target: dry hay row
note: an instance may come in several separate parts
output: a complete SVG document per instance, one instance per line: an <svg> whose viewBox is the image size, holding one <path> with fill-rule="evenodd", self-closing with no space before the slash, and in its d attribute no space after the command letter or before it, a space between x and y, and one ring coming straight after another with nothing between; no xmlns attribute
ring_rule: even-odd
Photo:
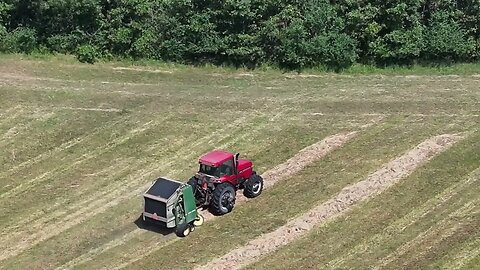
<svg viewBox="0 0 480 270"><path fill-rule="evenodd" d="M92 194L89 198L93 197L98 199L89 202L87 206L77 208L78 204L82 204L82 202L69 206L78 210L62 219L50 224L45 224L46 220L41 220L42 222L31 221L28 225L28 229L34 231L26 237L23 231L10 232L9 234L1 233L6 236L0 239L0 243L7 246L0 247L4 252L0 256L0 261L19 254L23 251L74 226L95 215L103 212L109 208L119 204L123 200L139 194L150 185L150 181L147 185L139 183L145 183L145 178L155 171L166 169L172 164L173 160L188 159L194 155L193 149L220 134L224 134L227 130L231 131L235 127L240 130L242 122L246 121L247 117L241 117L225 127L214 132L197 141L193 144L176 153L175 157L167 157L171 161L160 163L163 165L153 164L135 172L126 177L124 181L117 181L103 188L115 191L109 192L103 196L96 196L102 194ZM221 135L220 139L226 138L232 134ZM145 125L144 127L137 130L145 130Z"/></svg>
<svg viewBox="0 0 480 270"><path fill-rule="evenodd" d="M446 113L427 113L429 114L423 113L400 113L402 112L394 113L360 113L356 114L342 113L330 113L316 112L311 113L301 113L301 115L318 116L341 117L347 117L370 116L378 116L382 117L397 116L401 116L424 117L454 117L452 118L459 117L467 118L474 117L480 117L480 114L468 114Z"/></svg>
<svg viewBox="0 0 480 270"><path fill-rule="evenodd" d="M350 260L367 250L371 250L380 246L415 223L428 214L444 206L449 199L472 186L477 184L479 179L480 168L478 168L472 172L466 181L461 181L454 184L410 212L401 218L395 221L380 232L370 237L361 243L350 249L347 253L332 260L326 264L326 267L331 269L340 267L345 261Z"/></svg>
<svg viewBox="0 0 480 270"><path fill-rule="evenodd" d="M0 125L4 125L7 122L16 118L22 114L25 110L25 109L23 106L19 105L16 106L8 109L2 114Z"/></svg>
<svg viewBox="0 0 480 270"><path fill-rule="evenodd" d="M84 111L103 112L120 112L123 110L116 108L108 108L90 107L54 107L55 109L70 110Z"/></svg>
<svg viewBox="0 0 480 270"><path fill-rule="evenodd" d="M17 110L19 108L21 108L21 105L15 105L17 106L6 108L8 109L0 109L2 112L0 114L0 119L4 119L2 118L6 115L9 115L12 111ZM1 125L1 121L0 123Z"/></svg>
<svg viewBox="0 0 480 270"><path fill-rule="evenodd" d="M12 85L13 82L42 81L49 82L72 83L77 84L113 84L118 85L141 86L161 86L160 82L155 84L149 83L143 83L123 82L101 81L83 80L79 80L59 79L48 77L41 77L22 75L18 75L10 73L4 73L0 72L0 83L3 83L3 85Z"/></svg>
<svg viewBox="0 0 480 270"><path fill-rule="evenodd" d="M305 148L283 163L268 171L261 175L263 176L265 183L265 190L271 187L276 183L281 180L297 173L307 166L324 157L332 151L341 147L346 143L357 135L357 132L351 132L349 133L341 133L329 136L318 142ZM179 238L174 238L170 241L154 246L149 246L148 249L143 249L139 252L135 252L128 255L131 259L125 262L121 262L117 265L110 265L103 268L106 269L121 269L136 262L149 255L179 240ZM236 207L247 200L240 191L237 195ZM202 211L206 221L214 220L216 217L206 211Z"/></svg>
<svg viewBox="0 0 480 270"><path fill-rule="evenodd" d="M356 204L382 192L413 172L417 168L428 161L441 152L445 150L463 137L456 135L452 135L446 134L433 137L423 142L413 149L401 156L383 166L364 180L348 186L342 189L336 196L316 207L304 214L290 221L285 225L269 233L263 235L252 240L246 245L231 251L227 254L208 263L197 269L238 269L259 260L259 259L297 239L311 230L317 225L330 220L335 217L344 213L352 208Z"/></svg>

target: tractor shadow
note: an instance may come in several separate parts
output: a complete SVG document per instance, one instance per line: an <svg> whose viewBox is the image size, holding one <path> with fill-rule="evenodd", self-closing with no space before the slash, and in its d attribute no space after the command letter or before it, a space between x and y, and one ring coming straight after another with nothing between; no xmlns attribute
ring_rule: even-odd
<svg viewBox="0 0 480 270"><path fill-rule="evenodd" d="M166 228L167 227L160 225L162 224L157 224L143 221L141 214L135 221L134 224L140 229L145 230L164 235L174 234L175 230L174 229Z"/></svg>

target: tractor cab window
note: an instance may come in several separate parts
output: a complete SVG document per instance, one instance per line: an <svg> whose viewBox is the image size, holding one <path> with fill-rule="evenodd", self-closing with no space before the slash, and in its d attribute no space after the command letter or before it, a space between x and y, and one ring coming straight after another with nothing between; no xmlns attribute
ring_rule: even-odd
<svg viewBox="0 0 480 270"><path fill-rule="evenodd" d="M218 177L220 176L219 169L219 168L211 166L204 164L200 164L200 167L199 172L202 173L213 176Z"/></svg>
<svg viewBox="0 0 480 270"><path fill-rule="evenodd" d="M218 167L215 167L204 164L200 164L200 168L199 172L202 173L216 177L221 177L227 175L232 175L234 174L233 165L234 164L233 159L232 159L225 162Z"/></svg>
<svg viewBox="0 0 480 270"><path fill-rule="evenodd" d="M229 175L233 175L233 159L231 159L223 163L220 167L220 176Z"/></svg>

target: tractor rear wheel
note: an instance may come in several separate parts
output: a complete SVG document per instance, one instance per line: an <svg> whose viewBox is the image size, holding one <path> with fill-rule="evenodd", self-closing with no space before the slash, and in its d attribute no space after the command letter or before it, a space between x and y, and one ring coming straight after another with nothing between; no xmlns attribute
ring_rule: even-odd
<svg viewBox="0 0 480 270"><path fill-rule="evenodd" d="M212 200L210 206L213 213L217 215L223 215L231 212L234 206L235 202L235 198L236 192L234 188L231 184L227 183L224 183L217 185L212 195Z"/></svg>
<svg viewBox="0 0 480 270"><path fill-rule="evenodd" d="M260 195L263 189L263 178L260 176L256 174L252 174L250 178L246 181L244 189L244 193L245 197L250 198L254 198Z"/></svg>

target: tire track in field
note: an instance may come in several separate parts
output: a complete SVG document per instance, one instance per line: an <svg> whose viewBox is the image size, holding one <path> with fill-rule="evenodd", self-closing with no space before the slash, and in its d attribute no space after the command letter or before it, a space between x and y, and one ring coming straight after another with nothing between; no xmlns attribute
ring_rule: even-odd
<svg viewBox="0 0 480 270"><path fill-rule="evenodd" d="M219 136L222 139L235 134L233 133L225 133L226 129L230 131L236 126L240 131L242 127L237 127L247 120L246 116L240 118L221 129L219 129L197 141L192 145L183 149L183 151L178 151L174 157L164 157L171 161L163 163L160 167L155 163L148 166L131 174L123 181L116 181L114 185L107 186L108 190L114 190L113 192L109 192L104 196L88 204L88 206L82 208L73 213L71 213L63 219L54 223L48 224L36 224L28 223L30 229L35 228L39 229L27 236L22 232L10 232L6 237L1 239L0 243L7 246L0 247L5 252L0 255L0 261L17 255L25 250L70 228L82 222L95 215L103 212L109 208L119 204L122 201L137 195L146 189L152 183L144 184L138 187L139 182L145 183L143 180L153 172L167 168L175 161L180 158L187 159L194 155L193 149L220 134L228 134ZM143 125L139 130L145 129L147 125ZM96 196L89 196L94 197L99 198Z"/></svg>
<svg viewBox="0 0 480 270"><path fill-rule="evenodd" d="M451 198L473 185L476 185L480 175L480 168L476 168L465 181L461 181L449 187L439 194L430 199L420 206L407 214L403 217L395 221L387 227L381 232L374 235L365 240L361 243L350 249L348 253L332 260L326 264L326 268L331 269L337 268L339 267L348 260L352 260L356 256L358 256L362 253L379 247L384 243L403 231L410 226L415 223L428 214L442 206Z"/></svg>
<svg viewBox="0 0 480 270"><path fill-rule="evenodd" d="M275 230L254 239L244 246L237 248L197 269L238 269L257 261L261 258L270 253L275 251L297 239L311 230L317 225L330 220L335 217L344 213L349 210L355 205L382 192L413 172L421 165L427 162L438 154L445 150L462 138L456 135L444 134L427 139L411 150L394 160L386 164L363 180L342 189L336 196L316 207L304 214L290 221L285 225Z"/></svg>
<svg viewBox="0 0 480 270"><path fill-rule="evenodd" d="M31 127L37 121L45 121L51 118L55 115L55 112L44 113L41 117L36 118L32 118L26 117L27 123L18 123L7 130L4 134L0 136L0 147L7 145L9 141L19 134L19 133L24 131Z"/></svg>
<svg viewBox="0 0 480 270"><path fill-rule="evenodd" d="M41 229L41 226L48 221L58 217L65 213L65 209L63 208L58 211L52 213L50 212L56 208L60 208L56 204L55 206L44 210L36 215L30 216L29 217L37 222L33 224L31 220L25 222L26 225L28 223L29 228L34 228ZM105 190L98 190L93 194L89 194L89 197L81 201L69 206L69 208L74 209L78 209L91 204L98 200L97 198L103 198L106 194L110 193L110 188L115 190L123 188L124 184L122 181L110 181L116 183L113 185L109 185L102 188L109 188ZM239 120L234 122L227 128L231 128L236 125L240 125L247 118L242 118ZM166 157L159 163L166 164L162 167L167 167L172 163L171 157L169 158L171 161L168 163L162 161L168 158ZM131 165L128 169L130 170L135 169L144 164L138 163L133 168ZM13 232L6 230L2 230L2 236L8 233L10 234ZM194 146L201 144L202 140L200 139L195 143L191 145ZM216 132L207 137L212 139L215 135L221 132ZM184 141L180 146L184 144L188 143L188 141ZM18 229L18 223L13 229ZM184 152L180 151L177 156ZM39 224L38 226L34 224Z"/></svg>
<svg viewBox="0 0 480 270"><path fill-rule="evenodd" d="M120 238L115 239L80 256L74 259L59 267L59 269L70 269L80 264L85 263L91 260L95 257L104 252L113 248L121 245L137 236L145 232L143 229L135 228L134 230L127 233ZM242 140L248 137L253 137L254 134L260 132L264 127L258 124L255 128L251 129L246 133L245 133L240 136L235 136L233 140L230 140L216 148L224 149L229 147ZM270 119L272 121L281 116L284 112L280 112ZM176 169L171 171L167 175L174 175L181 170ZM208 143L214 143L211 139ZM167 236L168 237L164 240L172 238ZM237 124L233 125L236 126Z"/></svg>
<svg viewBox="0 0 480 270"><path fill-rule="evenodd" d="M157 123L152 120L134 129L129 131L127 135L122 136L111 141L102 148L98 147L96 151L90 152L90 154L85 154L75 160L75 161L64 168L58 168L47 172L25 183L21 184L9 191L0 195L0 199L12 196L21 191L21 187L31 188L32 183L37 183L38 179L48 180L47 176L52 176L59 173L67 171L77 165L94 158L123 143L132 138L161 123L161 121ZM43 226L37 226L37 223L52 219L52 218L46 215L46 210L36 213L41 218L36 218L35 213L28 217L32 219L25 222L29 228L34 229L41 230ZM3 229L1 234L0 243L2 243L6 241L3 236L8 235L5 237L10 238L21 234L24 232L14 232L14 230L18 230L18 224L9 228ZM81 205L74 205L79 207Z"/></svg>
<svg viewBox="0 0 480 270"><path fill-rule="evenodd" d="M116 138L104 146L103 147L99 147L95 150L83 155L72 162L68 165L64 167L57 168L53 170L48 171L36 177L25 182L21 183L13 188L5 192L0 195L0 199L16 196L20 193L32 188L36 185L45 181L49 179L54 176L67 171L76 166L107 152L112 149L143 133L148 130L158 125L166 119L162 119L161 121L154 121L152 120L146 123L141 126L129 131L126 135Z"/></svg>
<svg viewBox="0 0 480 270"><path fill-rule="evenodd" d="M451 261L442 267L442 269L444 269L455 270L464 268L468 263L476 257L480 255L480 238L478 238L471 241L458 253L457 253Z"/></svg>
<svg viewBox="0 0 480 270"><path fill-rule="evenodd" d="M126 120L120 119L107 125L95 129L87 135L75 138L63 143L60 145L47 152L42 153L35 157L25 161L19 164L0 174L0 179L12 174L16 173L20 170L27 167L44 160L54 155L71 148L97 135L102 131L109 129L113 127L117 124Z"/></svg>
<svg viewBox="0 0 480 270"><path fill-rule="evenodd" d="M414 249L415 246L420 245L430 238L434 239L430 247L434 246L450 236L457 230L460 228L460 224L458 224L458 220L464 218L468 215L474 215L480 213L478 206L480 198L476 198L466 203L461 207L446 217L418 235L411 240L405 243L383 258L380 259L378 264L371 269L379 269L383 268L408 252ZM418 256L422 256L429 249L427 248L415 254ZM438 235L443 231L445 232L438 237Z"/></svg>
<svg viewBox="0 0 480 270"><path fill-rule="evenodd" d="M287 177L294 175L317 160L321 159L331 152L341 147L358 134L357 130L349 133L340 133L329 136L318 142L303 149L286 161L267 171L262 176L264 179L264 188L267 190L273 186L276 183ZM171 235L172 240L167 242L162 242L161 245L149 246L145 249L135 250L136 251L128 256L133 259L126 262L123 262L118 265L105 267L105 269L120 269L137 261L180 239ZM248 200L241 192L237 192L236 207L247 200ZM206 210L200 212L205 218L206 223L216 218ZM139 233L135 233L134 236Z"/></svg>
<svg viewBox="0 0 480 270"><path fill-rule="evenodd" d="M49 221L58 219L81 208L88 206L95 198L87 198L86 200L79 202L75 202L72 204L68 204L68 201L58 201L52 204L47 208L43 208L29 215L28 218L22 219L17 222L13 225L7 228L2 229L0 236L1 241L7 241L11 238L18 237L22 234L28 234L32 231L42 230L42 229ZM139 167L141 163L136 160L130 160L126 159L124 160L119 160L112 165L102 169L90 176L86 174L86 177L90 177L104 174L105 176L98 179L103 181L106 179L120 179L126 172L135 168ZM101 194L96 194L96 196L104 195L109 192L103 190ZM76 195L82 196L81 193ZM83 193L88 192L88 190L83 192Z"/></svg>

